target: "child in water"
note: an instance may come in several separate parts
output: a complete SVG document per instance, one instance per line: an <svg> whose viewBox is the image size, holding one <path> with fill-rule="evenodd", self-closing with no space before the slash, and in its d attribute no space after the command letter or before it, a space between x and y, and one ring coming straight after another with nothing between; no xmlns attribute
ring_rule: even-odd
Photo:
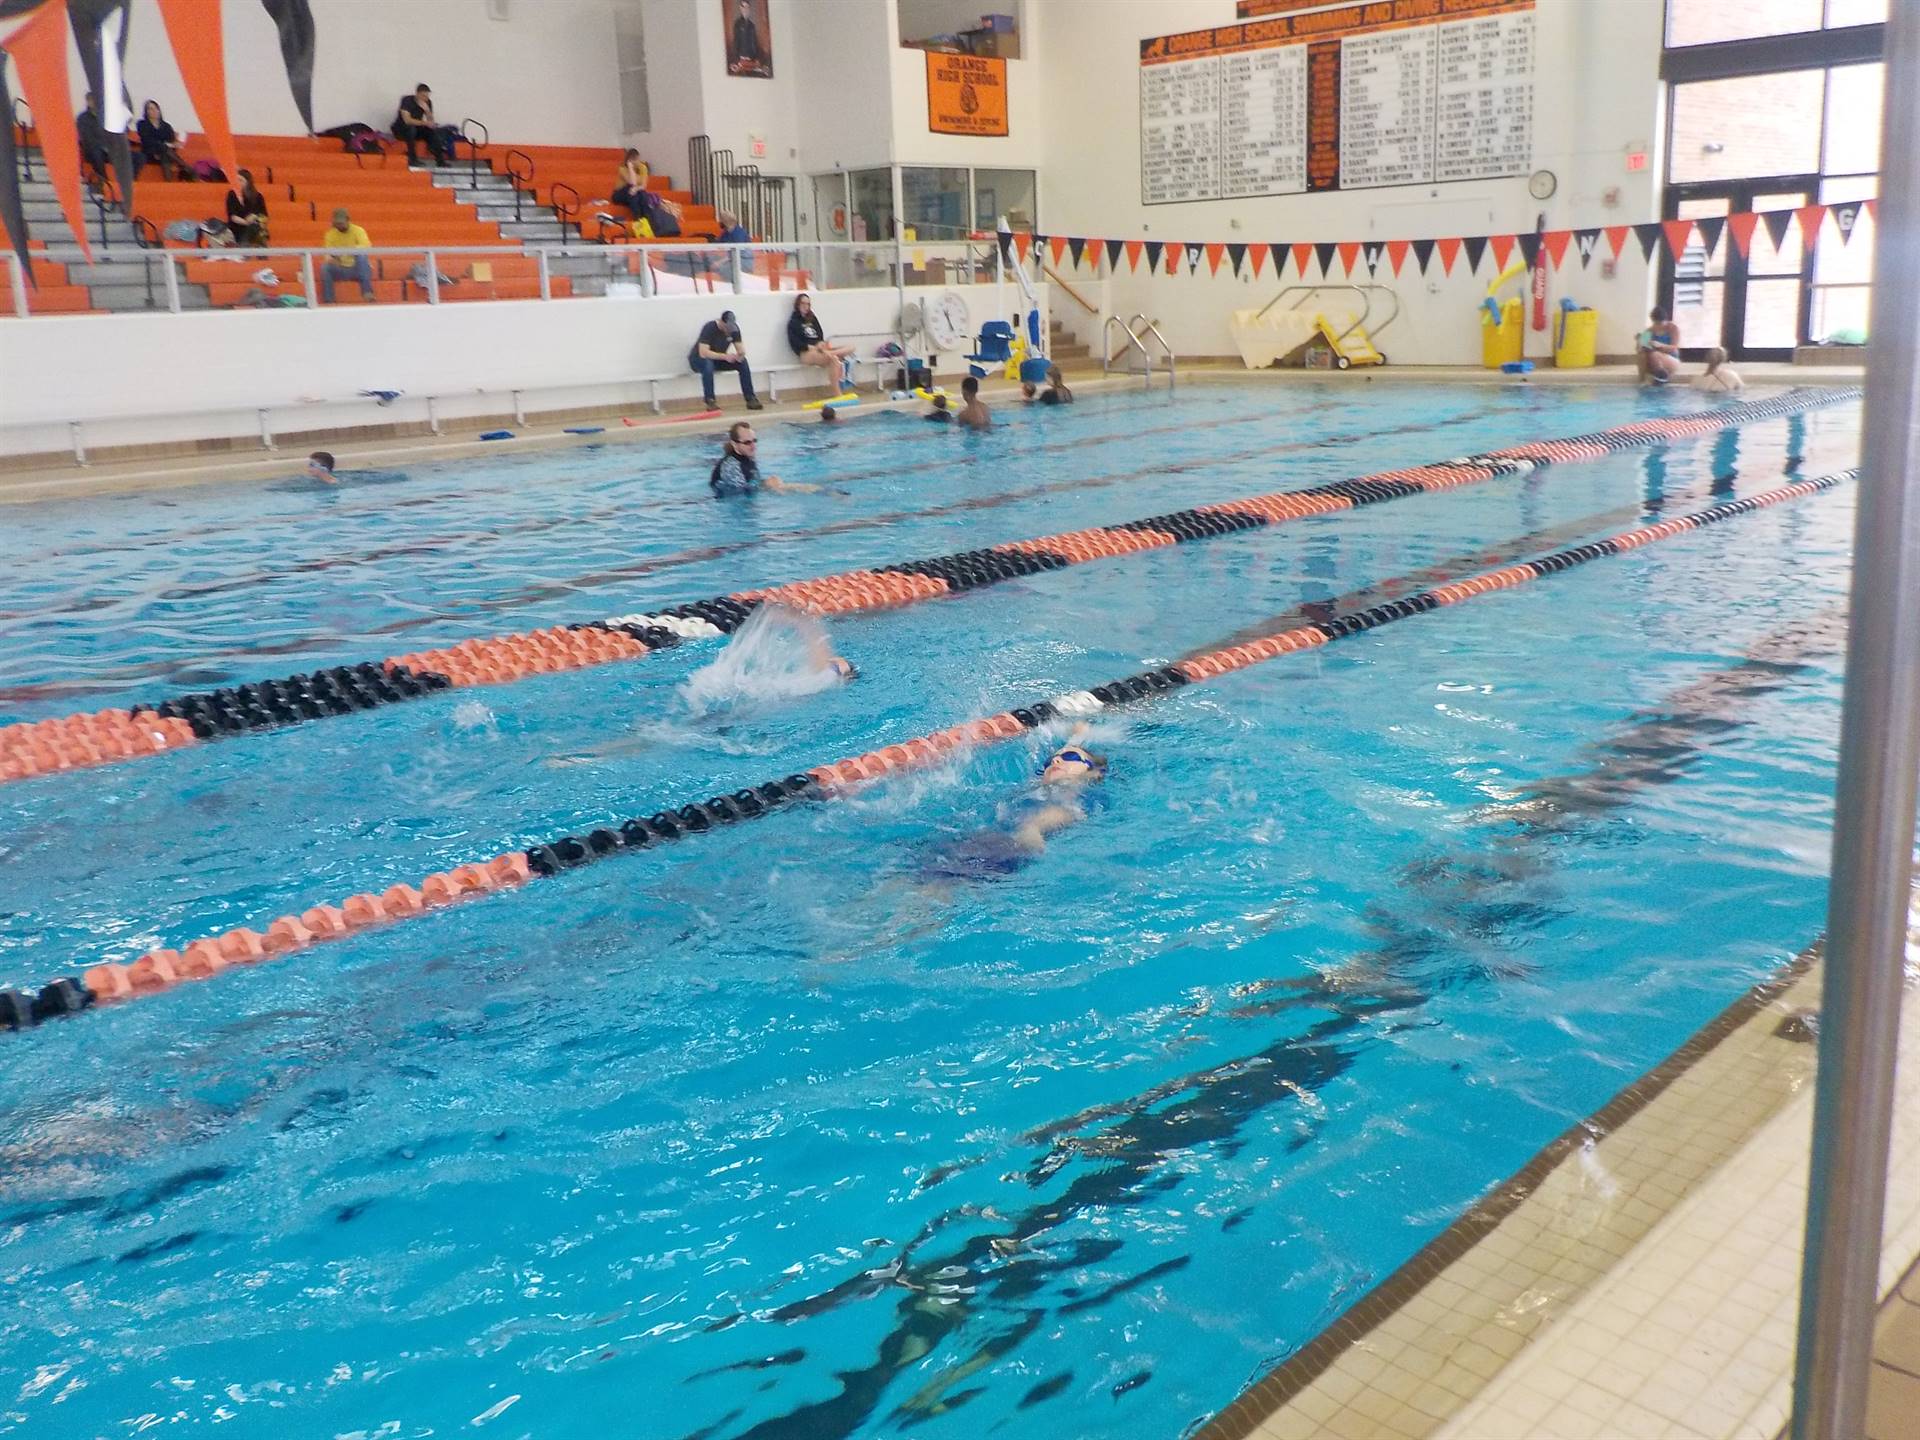
<svg viewBox="0 0 1920 1440"><path fill-rule="evenodd" d="M982 879L1013 874L1043 854L1049 837L1085 819L1090 808L1097 808L1099 791L1108 771L1108 759L1084 747L1086 727L1081 724L1041 768L1035 784L1005 808L1001 818L1006 827L979 832L941 849L922 868L922 876L932 879Z"/></svg>

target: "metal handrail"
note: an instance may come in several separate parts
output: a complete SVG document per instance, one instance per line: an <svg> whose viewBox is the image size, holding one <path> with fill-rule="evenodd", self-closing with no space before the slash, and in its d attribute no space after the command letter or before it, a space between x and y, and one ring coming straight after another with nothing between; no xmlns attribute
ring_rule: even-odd
<svg viewBox="0 0 1920 1440"><path fill-rule="evenodd" d="M1130 346L1142 354L1146 385L1151 386L1152 359L1138 335L1118 315L1110 315L1104 325L1102 335L1103 377L1109 372L1114 354L1109 343L1110 331L1115 325L1119 325Z"/></svg>
<svg viewBox="0 0 1920 1440"><path fill-rule="evenodd" d="M550 206L563 225L573 223L580 210L582 201L579 190L563 180L554 183L550 190ZM564 190L572 197L571 201L563 201L559 193Z"/></svg>
<svg viewBox="0 0 1920 1440"><path fill-rule="evenodd" d="M1175 387L1177 378L1174 352L1154 322L1142 313L1137 313L1128 320L1126 327L1129 333L1139 338L1134 328L1136 323L1143 325L1159 344L1166 358L1169 377L1169 387L1170 393Z"/></svg>
<svg viewBox="0 0 1920 1440"><path fill-rule="evenodd" d="M510 180L515 202L515 223L522 220L522 194L521 185L523 181L531 186L536 170L535 162L529 154L519 149L508 149L504 161L505 172ZM525 165L524 174L515 167L516 158Z"/></svg>
<svg viewBox="0 0 1920 1440"><path fill-rule="evenodd" d="M486 149L490 142L490 133L484 123L472 117L465 117L461 125L461 136L470 145L470 181L476 189L479 169L478 160L480 151ZM477 141L473 136L469 127L477 128L481 135Z"/></svg>
<svg viewBox="0 0 1920 1440"><path fill-rule="evenodd" d="M18 147L21 167L21 178L23 182L31 182L33 178L30 159L31 149L27 142L27 135L32 125L31 109L25 105L24 97L14 97L12 103L13 114L10 121L19 129ZM24 109L26 118L21 118Z"/></svg>

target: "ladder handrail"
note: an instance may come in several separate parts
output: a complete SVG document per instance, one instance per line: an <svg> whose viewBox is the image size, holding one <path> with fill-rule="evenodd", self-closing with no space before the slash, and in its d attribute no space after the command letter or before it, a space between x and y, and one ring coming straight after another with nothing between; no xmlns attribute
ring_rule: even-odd
<svg viewBox="0 0 1920 1440"><path fill-rule="evenodd" d="M1177 377L1177 370L1174 353L1169 344L1154 322L1142 313L1136 313L1127 321L1126 326L1129 334L1134 334L1137 342L1139 337L1134 328L1136 322L1143 325L1159 344L1166 358L1169 377L1169 390L1174 390Z"/></svg>
<svg viewBox="0 0 1920 1440"><path fill-rule="evenodd" d="M1116 314L1108 317L1102 330L1103 376L1109 373L1113 355L1108 341L1112 326L1120 325L1129 345L1142 354L1145 367L1145 380L1150 388L1151 382L1152 362L1151 355L1128 324Z"/></svg>

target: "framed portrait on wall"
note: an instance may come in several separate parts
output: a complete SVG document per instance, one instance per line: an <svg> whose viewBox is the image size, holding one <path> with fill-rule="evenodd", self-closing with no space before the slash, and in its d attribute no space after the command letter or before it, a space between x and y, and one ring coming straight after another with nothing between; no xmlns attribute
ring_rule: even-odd
<svg viewBox="0 0 1920 1440"><path fill-rule="evenodd" d="M724 12L727 68L730 75L743 77L772 78L773 74L768 0L719 0Z"/></svg>

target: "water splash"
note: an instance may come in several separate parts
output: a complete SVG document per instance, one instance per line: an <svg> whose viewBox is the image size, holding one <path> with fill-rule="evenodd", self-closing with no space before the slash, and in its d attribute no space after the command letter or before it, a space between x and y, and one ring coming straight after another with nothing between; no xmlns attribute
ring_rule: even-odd
<svg viewBox="0 0 1920 1440"><path fill-rule="evenodd" d="M689 714L700 717L739 707L803 698L832 688L842 682L829 663L834 653L826 628L816 618L778 606L762 606L736 631L728 645L713 662L692 674L678 689Z"/></svg>

